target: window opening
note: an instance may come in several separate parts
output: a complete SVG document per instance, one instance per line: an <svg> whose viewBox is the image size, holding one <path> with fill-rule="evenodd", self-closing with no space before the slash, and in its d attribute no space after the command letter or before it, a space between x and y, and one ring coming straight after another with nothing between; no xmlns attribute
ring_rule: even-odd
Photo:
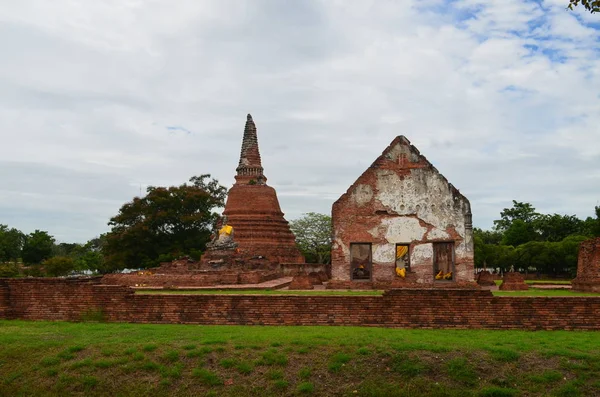
<svg viewBox="0 0 600 397"><path fill-rule="evenodd" d="M371 243L350 243L351 265L351 276L352 280L370 280L372 272L372 262Z"/></svg>
<svg viewBox="0 0 600 397"><path fill-rule="evenodd" d="M442 243L433 243L434 259L433 265L434 269L434 276L436 281L450 281L454 280L454 242L444 242Z"/></svg>
<svg viewBox="0 0 600 397"><path fill-rule="evenodd" d="M396 244L396 252L395 267L395 271L398 276L403 278L406 276L406 272L410 272L410 255L409 244Z"/></svg>

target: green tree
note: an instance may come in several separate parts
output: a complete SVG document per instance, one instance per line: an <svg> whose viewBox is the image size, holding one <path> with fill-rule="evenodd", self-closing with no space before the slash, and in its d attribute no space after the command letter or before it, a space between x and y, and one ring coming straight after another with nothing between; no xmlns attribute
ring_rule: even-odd
<svg viewBox="0 0 600 397"><path fill-rule="evenodd" d="M75 270L88 270L106 274L105 267L105 263L102 248L104 245L106 237L104 234L88 241L85 245L81 245L72 253L72 257L75 263Z"/></svg>
<svg viewBox="0 0 600 397"><path fill-rule="evenodd" d="M212 212L214 208L223 206L227 190L208 175L190 178L191 184L169 187L148 187L146 196L134 198L132 202L124 204L117 215L110 220L111 231L107 234L104 248L105 262L101 271L106 272L130 267L145 268L157 265L161 261L198 250L203 250L210 237L212 228L218 215Z"/></svg>
<svg viewBox="0 0 600 397"><path fill-rule="evenodd" d="M25 236L22 232L14 228L9 229L7 225L0 224L0 262L16 261L20 258Z"/></svg>
<svg viewBox="0 0 600 397"><path fill-rule="evenodd" d="M308 212L301 218L290 221L290 227L296 237L296 242L298 247L308 262L325 264L330 262L331 257L332 233L332 221L330 216L312 212Z"/></svg>
<svg viewBox="0 0 600 397"><path fill-rule="evenodd" d="M36 230L33 232L26 236L25 239L22 251L22 259L25 264L39 264L44 260L50 258L52 255L55 239L45 231Z"/></svg>
<svg viewBox="0 0 600 397"><path fill-rule="evenodd" d="M537 236L531 223L526 223L520 219L515 219L509 227L504 233L502 239L502 245L510 245L515 247L522 244L526 243L530 241L536 240Z"/></svg>
<svg viewBox="0 0 600 397"><path fill-rule="evenodd" d="M82 246L82 244L74 243L58 243L60 244L55 244L53 248L53 256L72 256L76 254L77 252L81 250Z"/></svg>
<svg viewBox="0 0 600 397"><path fill-rule="evenodd" d="M483 230L480 228L475 227L473 231L475 236L479 237L483 243L488 244L496 245L500 244L503 236L501 232L494 230L491 231L487 230Z"/></svg>
<svg viewBox="0 0 600 397"><path fill-rule="evenodd" d="M498 220L494 220L494 226L497 231L504 232L509 229L509 228L515 220L520 220L527 224L532 224L539 216L534 207L529 203L518 202L513 200L513 208L504 208L501 212L501 219Z"/></svg>
<svg viewBox="0 0 600 397"><path fill-rule="evenodd" d="M74 261L71 257L63 256L55 256L45 260L42 263L46 275L54 277L67 275L74 271L76 266Z"/></svg>
<svg viewBox="0 0 600 397"><path fill-rule="evenodd" d="M600 0L568 0L570 1L567 7L571 10L572 10L577 6L580 4L588 11L592 13L599 12L600 12Z"/></svg>
<svg viewBox="0 0 600 397"><path fill-rule="evenodd" d="M600 237L600 206L595 206L595 214L596 218L588 217L586 219L583 223L582 230L582 235L586 235L592 237L596 236Z"/></svg>
<svg viewBox="0 0 600 397"><path fill-rule="evenodd" d="M554 214L552 215L539 215L534 222L534 227L543 241L559 242L568 236L582 233L584 222L574 215L564 215Z"/></svg>

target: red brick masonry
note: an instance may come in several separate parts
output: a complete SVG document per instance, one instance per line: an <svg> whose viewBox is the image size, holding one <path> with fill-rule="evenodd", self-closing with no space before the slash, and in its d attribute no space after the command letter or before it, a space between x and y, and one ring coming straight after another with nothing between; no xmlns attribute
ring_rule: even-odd
<svg viewBox="0 0 600 397"><path fill-rule="evenodd" d="M179 323L222 325L345 325L408 328L463 328L552 330L565 329L600 330L600 297L493 297L489 291L407 289L387 291L383 296L317 296L211 295L136 295L129 287L100 285L98 280L31 279L0 279L0 318L13 319L79 321L86 311L102 310L108 322Z"/></svg>

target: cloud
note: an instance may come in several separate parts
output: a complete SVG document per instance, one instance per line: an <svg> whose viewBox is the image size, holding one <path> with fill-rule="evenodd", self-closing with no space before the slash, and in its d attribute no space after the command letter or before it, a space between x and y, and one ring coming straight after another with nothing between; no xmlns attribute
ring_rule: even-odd
<svg viewBox="0 0 600 397"><path fill-rule="evenodd" d="M466 0L419 2L340 1L203 1L183 0L178 2L123 0L82 3L59 0L52 2L25 0L0 6L0 48L6 60L0 64L0 129L2 135L0 185L0 222L27 231L45 229L62 241L84 241L108 230L107 221L145 185L179 185L194 175L210 173L226 186L232 185L246 114L251 112L257 124L263 165L270 184L278 190L282 208L289 220L308 212L329 212L332 204L397 135L405 134L438 169L471 200L475 225L486 228L513 199L530 202L540 211L590 216L600 199L600 134L598 128L600 82L599 19L579 10L566 12L564 1Z"/></svg>

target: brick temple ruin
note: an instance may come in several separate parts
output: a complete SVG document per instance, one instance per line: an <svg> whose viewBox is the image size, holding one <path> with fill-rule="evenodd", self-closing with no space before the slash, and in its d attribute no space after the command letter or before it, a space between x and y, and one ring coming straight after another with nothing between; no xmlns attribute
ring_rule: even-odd
<svg viewBox="0 0 600 397"><path fill-rule="evenodd" d="M286 276L294 276L320 272L322 277L325 272L322 265L304 264L305 260L296 245L295 238L281 210L275 189L267 185L258 144L257 129L251 115L248 113L243 135L240 157L236 172L234 185L229 189L223 215L207 248L200 261L184 258L162 264L157 268L144 270L128 274L110 274L103 277L104 284L116 284L143 287L201 287L238 284L255 285ZM289 280L280 284L289 284Z"/></svg>
<svg viewBox="0 0 600 397"><path fill-rule="evenodd" d="M398 136L342 196L333 204L332 217L334 234L331 265L332 287L380 286L385 287L424 286L449 287L465 286L476 288L474 281L474 254L470 202L403 136Z"/></svg>
<svg viewBox="0 0 600 397"><path fill-rule="evenodd" d="M230 188L223 214L227 219L228 224L233 227L235 241L241 254L252 257L262 256L273 263L293 263L304 262L304 258L296 246L295 238L281 210L275 189L267 184L267 179L263 172L257 136L257 130L251 115L248 113L243 137L240 158L234 185Z"/></svg>
<svg viewBox="0 0 600 397"><path fill-rule="evenodd" d="M576 278L572 282L572 289L576 291L587 292L600 292L600 236L583 242L580 245Z"/></svg>

